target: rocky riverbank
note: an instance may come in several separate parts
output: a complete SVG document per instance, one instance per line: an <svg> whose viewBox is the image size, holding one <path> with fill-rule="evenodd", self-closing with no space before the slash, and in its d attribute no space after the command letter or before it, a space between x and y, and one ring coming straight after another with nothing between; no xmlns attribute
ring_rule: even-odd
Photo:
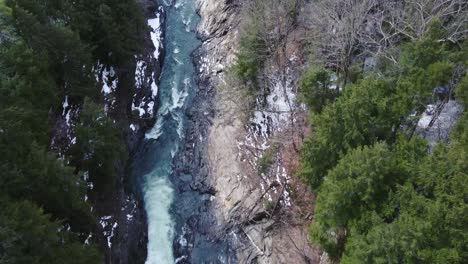
<svg viewBox="0 0 468 264"><path fill-rule="evenodd" d="M278 176L278 180L270 180L263 175L259 175L254 164L258 159L259 155L248 155L253 152L244 143L251 140L250 146L263 152L262 146L270 145L269 136L261 140L263 131L254 128L265 126L266 121L245 122L251 120L235 101L242 96L242 92L226 85L226 69L233 63L238 42L241 17L242 3L237 1L198 0L198 8L201 19L197 32L203 43L194 55L199 89L192 105L188 112L189 118L188 130L184 150L179 154L177 171L189 172L193 175L190 185L190 189L206 195L205 204L192 222L190 231L186 238L193 242L197 235L219 242L225 250L219 253L218 261L225 263L320 263L319 251L310 246L307 239L307 226L311 218L310 205L298 205L301 199L293 199L284 193L292 188L300 195L311 195L304 186L289 177L289 167L293 162L287 161L289 147L283 147L274 166L279 170L272 177ZM187 249L192 251L192 263L198 263L195 258L199 255L200 245ZM268 131L282 133L283 129L269 127ZM258 114L266 120L268 113L262 112ZM209 259L202 259L208 263L218 263ZM184 248L176 245L176 251ZM286 68L277 70L290 71Z"/></svg>
<svg viewBox="0 0 468 264"><path fill-rule="evenodd" d="M108 249L106 258L108 263L144 263L147 257L148 230L147 217L139 188L134 181L130 167L135 153L142 143L146 132L154 125L158 106L158 88L164 55L163 41L164 37L164 11L156 1L152 0L138 0L149 28L142 31L143 53L135 55L135 61L126 69L118 69L119 79L127 81L120 84L117 100L118 104L114 113L115 119L122 123L122 130L126 131L125 139L130 159L117 164L119 180L116 187L111 194L101 195L95 203L97 214L102 216L99 220L103 236L100 241L104 243L103 247Z"/></svg>

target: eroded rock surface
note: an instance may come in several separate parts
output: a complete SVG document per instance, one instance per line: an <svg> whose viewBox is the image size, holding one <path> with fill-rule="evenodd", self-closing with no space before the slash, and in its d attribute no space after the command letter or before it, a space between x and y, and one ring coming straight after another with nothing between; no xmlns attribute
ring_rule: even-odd
<svg viewBox="0 0 468 264"><path fill-rule="evenodd" d="M207 104L211 105L206 112L211 123L207 131L207 140L202 155L207 164L202 164L208 176L203 179L203 184L213 190L210 200L211 211L216 217L216 225L211 226L212 230L228 240L236 256L236 263L320 263L320 252L310 246L307 237L307 226L310 215L304 216L293 209L286 213L278 212L279 217L272 215L270 204L274 205L273 214L276 214L276 208L281 203L286 203L283 195L268 197L270 193L280 193L284 191L288 172L283 166L271 175L284 175L284 179L270 181L258 174L253 165L259 157L252 149L262 152L268 147L268 137L263 137L262 126L268 124L262 121L252 123L246 120L254 120L258 116L266 118L269 113L278 113L285 109L271 109L254 113L252 118L244 115L245 109L240 109L235 99L243 95L230 88L226 81L226 70L234 61L239 39L239 25L242 19L242 3L238 1L199 0L198 4L201 20L198 30L203 42L195 57L199 78L200 89L207 91L211 96ZM272 95L270 99L274 105L285 105L288 98L295 97L282 86L278 89L278 96ZM281 129L268 128L268 133L281 132ZM285 73L289 71L285 66L281 71ZM289 81L280 78L284 85ZM244 144L250 138L250 144ZM291 61L295 59L291 54Z"/></svg>

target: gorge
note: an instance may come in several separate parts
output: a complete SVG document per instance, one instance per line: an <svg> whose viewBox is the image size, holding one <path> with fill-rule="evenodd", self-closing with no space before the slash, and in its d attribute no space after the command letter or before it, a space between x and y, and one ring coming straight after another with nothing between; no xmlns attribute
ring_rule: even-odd
<svg viewBox="0 0 468 264"><path fill-rule="evenodd" d="M465 263L468 256L466 243L468 231L468 161L468 2L462 0L69 0L0 0L0 208L0 263L75 264L177 264L388 263Z"/></svg>

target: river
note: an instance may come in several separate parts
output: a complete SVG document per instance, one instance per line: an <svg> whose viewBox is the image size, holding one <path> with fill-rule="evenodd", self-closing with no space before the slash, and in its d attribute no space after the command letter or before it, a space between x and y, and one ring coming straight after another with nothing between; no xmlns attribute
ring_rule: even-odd
<svg viewBox="0 0 468 264"><path fill-rule="evenodd" d="M165 57L159 87L160 99L156 125L147 133L144 145L136 155L137 159L133 165L134 174L139 178L148 219L148 255L146 264L156 264L175 263L175 258L173 252L173 243L176 233L177 222L174 218L173 203L176 195L170 178L173 173L172 164L175 156L184 137L185 112L195 86L193 76L194 70L190 54L200 45L200 41L196 38L196 26L199 20L195 7L195 0L178 0L173 6L169 1L160 3L165 6L166 14L166 37L164 41L165 49Z"/></svg>
<svg viewBox="0 0 468 264"><path fill-rule="evenodd" d="M146 135L146 139L135 156L133 167L133 173L141 188L148 220L148 249L147 264L198 263L226 263L227 255L229 248L221 239L212 237L209 231L215 222L209 210L210 195L193 187L197 177L195 173L198 168L174 170L174 168L197 166L183 157L187 150L186 134L188 123L193 124L193 115L190 123L187 114L189 109L198 108L196 104L192 105L193 98L197 95L198 88L194 78L195 73L192 54L201 43L196 36L196 27L200 19L196 12L196 0L178 0L173 3L167 1L162 3L166 11L165 46L165 55L159 88L159 105L156 124ZM203 136L196 134L197 140Z"/></svg>

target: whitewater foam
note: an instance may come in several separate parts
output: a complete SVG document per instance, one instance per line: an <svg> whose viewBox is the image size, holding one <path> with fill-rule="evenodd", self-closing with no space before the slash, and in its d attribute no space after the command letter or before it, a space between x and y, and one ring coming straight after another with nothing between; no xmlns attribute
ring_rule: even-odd
<svg viewBox="0 0 468 264"><path fill-rule="evenodd" d="M148 244L148 257L146 263L147 264L173 263L174 259L172 247L172 242L174 238L174 223L169 213L162 213L165 212L169 212L173 200L174 192L170 182L166 179L153 174L154 175L148 175L146 180L147 186L145 192L145 208L149 219L152 219L148 223L148 235L150 238Z"/></svg>

